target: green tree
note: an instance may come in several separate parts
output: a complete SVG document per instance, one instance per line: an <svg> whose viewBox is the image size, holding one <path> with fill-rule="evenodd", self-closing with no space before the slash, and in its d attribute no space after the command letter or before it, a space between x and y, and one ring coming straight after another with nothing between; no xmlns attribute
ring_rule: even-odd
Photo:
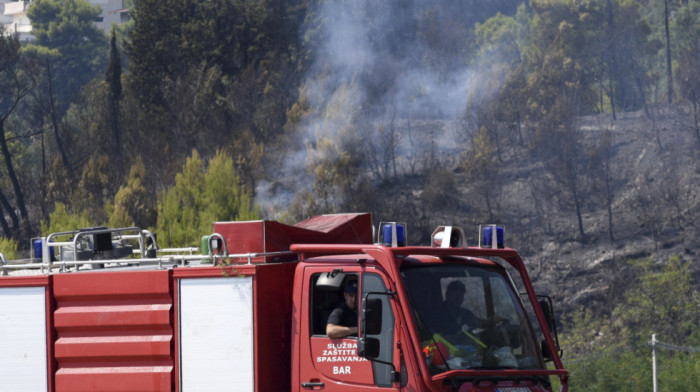
<svg viewBox="0 0 700 392"><path fill-rule="evenodd" d="M308 212L320 213L339 212L354 204L355 197L360 197L356 190L362 181L361 168L363 152L359 149L362 144L356 131L352 126L341 126L335 135L320 132L315 144L307 143L307 150L306 169L313 179L312 191L318 210ZM332 109L324 115L334 116L339 114L329 113Z"/></svg>
<svg viewBox="0 0 700 392"><path fill-rule="evenodd" d="M678 81L679 91L682 98L692 103L693 109L694 128L699 146L700 144L700 25L700 2L696 1L690 1L679 10L673 25L673 33L676 38L674 50L678 57L678 65L676 69L676 80Z"/></svg>
<svg viewBox="0 0 700 392"><path fill-rule="evenodd" d="M177 174L174 185L166 190L159 199L158 204L157 232L159 236L160 246L196 246L202 235L210 233L214 221L237 220L248 220L258 218L260 213L257 207L253 206L249 195L242 191L239 178L235 172L232 159L222 152L218 152L207 168L195 149L187 160L181 172Z"/></svg>
<svg viewBox="0 0 700 392"><path fill-rule="evenodd" d="M17 35L5 35L4 26L0 26L0 153L2 154L5 170L10 183L5 189L11 189L14 194L14 206L12 206L6 194L0 189L0 227L6 237L20 238L29 234L29 219L24 195L20 181L16 173L15 166L8 136L14 136L6 126L19 106L37 85L37 66L30 56L25 55L21 52L19 39ZM12 227L9 226L5 218L5 214L9 215L12 222ZM15 211L19 211L19 217Z"/></svg>
<svg viewBox="0 0 700 392"><path fill-rule="evenodd" d="M639 2L635 1L606 0L606 4L599 7L596 14L600 13L600 18L604 21L599 28L601 32L600 36L605 38L601 44L601 74L599 80L601 88L601 96L604 92L609 99L611 110L615 119L615 111L618 107L626 111L637 110L646 104L646 90L650 83L648 74L656 48L660 43L651 38L651 28L648 21L641 17ZM601 98L601 111L606 106Z"/></svg>
<svg viewBox="0 0 700 392"><path fill-rule="evenodd" d="M665 37L666 59L667 90L667 95L668 103L671 104L673 97L673 83L672 60L671 49L669 21L670 17L669 0L664 0L664 23Z"/></svg>
<svg viewBox="0 0 700 392"><path fill-rule="evenodd" d="M113 165L108 156L95 154L88 159L87 165L84 165L78 185L75 189L70 191L68 200L70 207L76 211L82 211L83 215L93 222L105 222L107 217L102 207L105 201L109 199L112 193L110 191L114 184L111 183L115 178L112 166Z"/></svg>
<svg viewBox="0 0 700 392"><path fill-rule="evenodd" d="M598 42L595 38L595 18L585 12L587 3L580 7L577 2L558 1L532 1L533 15L528 43L523 52L526 64L529 69L524 97L527 97L527 117L535 131L531 141L531 147L535 157L543 162L548 175L548 188L555 191L543 196L556 199L560 208L574 212L580 238L586 236L583 216L589 189L588 164L580 130L576 123L577 116L592 112L596 100L594 92L597 65L593 54L599 50Z"/></svg>
<svg viewBox="0 0 700 392"><path fill-rule="evenodd" d="M103 33L95 27L94 22L100 12L99 8L88 3L84 0L38 0L33 2L26 12L32 23L32 32L36 40L24 49L42 58L44 66L44 91L36 95L43 111L43 115L47 117L51 125L59 154L70 178L75 180L72 164L62 135L65 131L61 124L64 115L83 87L103 70L106 63L107 42Z"/></svg>
<svg viewBox="0 0 700 392"><path fill-rule="evenodd" d="M500 65L508 66L514 62L518 63L520 59L520 54L524 36L522 35L524 26L519 25L515 17L508 16L498 13L483 23L477 23L475 30L476 40L480 52L479 56L483 58L489 57L489 60L493 60ZM520 7L523 9L519 12L524 12L524 7Z"/></svg>
<svg viewBox="0 0 700 392"><path fill-rule="evenodd" d="M205 216L210 222L205 222L209 228L214 221L242 220L250 220L257 219L260 215L259 210L253 205L253 201L248 193L244 191L240 178L235 170L233 158L219 151L210 161L204 177L204 189L206 209L204 210Z"/></svg>
<svg viewBox="0 0 700 392"><path fill-rule="evenodd" d="M629 340L634 341L646 339L655 333L667 341L682 345L686 340L700 326L700 297L691 290L692 275L690 269L690 264L675 256L669 259L659 272L652 259L647 259L632 261L632 265L641 272L639 284L628 291L626 295L626 304L620 311L621 318L629 327Z"/></svg>
<svg viewBox="0 0 700 392"><path fill-rule="evenodd" d="M157 232L159 236L160 246L183 246L196 244L198 238L206 232L202 233L200 229L202 224L201 218L201 212L205 209L203 192L204 184L204 165L196 149L187 160L181 172L176 175L174 185L166 190L159 199L158 205Z"/></svg>
<svg viewBox="0 0 700 392"><path fill-rule="evenodd" d="M140 103L159 106L163 104L162 99L161 82L165 76L173 77L172 73L186 68L181 62L186 61L191 61L190 57L180 55L180 43L182 20L185 15L184 9L187 1L140 0L135 10L131 13L134 23L133 31L129 35L126 47L126 51L129 58L129 81L133 88L139 92ZM145 107L145 111L151 108Z"/></svg>
<svg viewBox="0 0 700 392"><path fill-rule="evenodd" d="M83 86L104 70L107 58L107 40L103 33L93 24L101 12L99 7L93 5L84 0L37 0L32 2L26 13L32 24L32 33L36 39L32 45L57 51L57 57L46 60L47 68L46 72L52 87L57 112L62 115L74 100Z"/></svg>
<svg viewBox="0 0 700 392"><path fill-rule="evenodd" d="M109 220L111 227L128 227L135 226L145 228L152 227L155 223L155 211L149 200L149 192L146 187L147 178L145 167L141 159L137 159L137 161L132 165L126 186L121 186L114 198L114 205Z"/></svg>
<svg viewBox="0 0 700 392"><path fill-rule="evenodd" d="M52 233L70 231L82 228L91 227L95 227L95 222L91 221L87 214L83 211L82 213L76 212L72 210L64 204L58 202L54 204L54 210L50 213L48 222L42 220L41 227L42 236L47 236Z"/></svg>
<svg viewBox="0 0 700 392"><path fill-rule="evenodd" d="M600 336L608 336L611 331L610 321L590 309L580 308L568 314L565 320L561 342L561 346L566 348L570 356L574 358L579 358L591 355L605 347L599 339Z"/></svg>
<svg viewBox="0 0 700 392"><path fill-rule="evenodd" d="M305 16L306 0L221 0L207 1L141 0L134 14L134 28L126 43L125 53L129 61L129 71L125 78L122 118L123 134L129 149L139 151L146 165L162 172L167 183L194 144L205 158L212 156L218 147L235 153L236 166L242 159L259 174L261 168L254 162L262 145L281 133L286 120L286 112L296 98L297 85L304 72L304 64L308 59L300 43L299 27ZM246 171L246 187L254 188ZM242 148L250 145L250 155Z"/></svg>
<svg viewBox="0 0 700 392"><path fill-rule="evenodd" d="M109 121L107 125L112 131L114 146L114 150L119 156L121 153L121 143L120 106L120 101L122 97L121 66L121 58L117 44L117 35L116 28L113 28L110 40L109 61L105 77L108 88L108 93L107 110L109 114Z"/></svg>
<svg viewBox="0 0 700 392"><path fill-rule="evenodd" d="M533 17L530 32L523 53L530 68L545 63L552 54L562 56L575 64L579 70L579 88L582 93L577 111L581 113L610 110L615 118L615 109L634 110L644 107L646 90L650 84L649 73L653 57L661 42L651 38L652 30L647 21L642 17L639 4L636 0L626 1L614 0L568 1L564 0L546 1L532 1Z"/></svg>
<svg viewBox="0 0 700 392"><path fill-rule="evenodd" d="M13 260L18 258L17 243L13 240L7 238L3 236L0 236L0 252L5 258L5 260Z"/></svg>
<svg viewBox="0 0 700 392"><path fill-rule="evenodd" d="M570 116L591 113L594 107L595 99L593 92L599 67L596 62L596 56L600 51L598 22L591 10L584 6L592 3L586 3L579 6L578 2L561 0L549 1L538 1L532 1L533 15L526 45L523 50L523 55L531 72L528 81L533 93L530 106L533 114L563 113ZM560 98L564 96L567 107L558 110L553 110Z"/></svg>
<svg viewBox="0 0 700 392"><path fill-rule="evenodd" d="M622 303L618 304L611 318L601 318L593 308L573 312L566 323L561 342L569 353L567 367L570 372L571 389L578 391L609 391L632 392L642 390L651 390L651 348L647 345L652 333L656 333L659 340L678 346L697 347L700 334L700 296L692 287L692 274L689 263L682 261L676 256L659 265L651 259L628 261L626 266L627 286ZM657 348L659 368L659 391L670 392L680 389L697 390L696 386L700 384L700 358L693 352L672 351Z"/></svg>
<svg viewBox="0 0 700 392"><path fill-rule="evenodd" d="M521 54L528 26L525 22L525 6L521 6L516 17L505 16L499 13L482 24L477 24L475 31L477 42L479 49L478 64L480 76L477 81L476 96L470 99L468 112L476 113L475 117L477 121L475 129L487 128L489 132L489 138L493 143L500 162L502 162L505 144L509 142L514 148L518 143L523 144L520 118L525 100L520 97L517 90L523 86L518 86L518 79L522 77L522 67Z"/></svg>

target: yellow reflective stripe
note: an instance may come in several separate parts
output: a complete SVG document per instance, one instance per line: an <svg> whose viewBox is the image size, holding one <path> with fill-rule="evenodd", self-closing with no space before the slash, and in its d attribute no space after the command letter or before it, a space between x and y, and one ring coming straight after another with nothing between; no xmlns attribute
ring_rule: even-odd
<svg viewBox="0 0 700 392"><path fill-rule="evenodd" d="M483 349L487 349L487 345L486 345L475 336L467 331L463 331L465 334L479 346Z"/></svg>

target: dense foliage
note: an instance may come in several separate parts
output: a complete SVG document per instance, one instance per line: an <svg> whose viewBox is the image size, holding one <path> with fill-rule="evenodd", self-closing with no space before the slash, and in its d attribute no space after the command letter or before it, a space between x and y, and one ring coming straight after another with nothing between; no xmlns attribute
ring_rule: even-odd
<svg viewBox="0 0 700 392"><path fill-rule="evenodd" d="M624 293L624 297L606 318L596 318L595 313L589 309L581 309L568 317L562 346L566 348L565 360L571 373L572 389L578 391L629 391L652 390L652 354L650 345L652 334L656 334L656 339L668 345L657 347L658 385L659 391L671 391L682 390L697 391L700 383L700 295L692 287L692 276L689 270L690 265L674 257L664 264L658 263L651 259L630 261L624 268L628 270L632 282Z"/></svg>
<svg viewBox="0 0 700 392"><path fill-rule="evenodd" d="M1 222L4 236L18 239L38 233L40 221L48 221L56 201L89 213L91 222L106 222L109 205L129 208L114 198L131 178L126 167L144 165L141 195L142 225L155 226L159 194L171 185L193 147L206 162L219 150L232 157L242 192L262 205L264 213L284 214L292 220L315 213L343 210L396 211L371 196L374 190L412 178L449 187L441 174L459 167L475 185L475 196L488 206L477 213L492 219L504 215L494 179L499 165L512 153L534 157L542 162L543 179L532 186L557 189L557 210L571 213L581 239L589 233L583 218L592 195L609 204L615 199L615 177L602 144L592 152L581 138L575 116L643 109L653 117L654 105L666 101L691 103L696 112L699 96L695 91L700 19L697 1L667 2L672 19L655 2L608 0L509 1L487 2L418 1L354 2L298 0L137 1L130 11L133 21L112 31L108 39L90 23L100 11L81 0L43 0L33 2L28 12L36 40L22 48L12 35L1 38L8 65L1 68L3 149ZM438 194L426 194L423 201L453 208L455 203ZM447 146L434 142L447 134L445 123L460 142ZM614 240L612 213L608 234ZM668 52L672 67L666 70Z"/></svg>

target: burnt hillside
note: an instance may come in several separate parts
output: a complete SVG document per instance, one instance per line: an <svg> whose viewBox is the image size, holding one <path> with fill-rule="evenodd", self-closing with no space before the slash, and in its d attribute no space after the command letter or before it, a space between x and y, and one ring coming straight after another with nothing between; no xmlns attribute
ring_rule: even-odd
<svg viewBox="0 0 700 392"><path fill-rule="evenodd" d="M376 220L403 219L408 221L411 242L425 244L432 230L439 224L452 224L464 227L471 245L476 244L478 224L497 223L506 225L508 244L523 253L538 291L552 294L562 313L584 306L602 313L611 311L629 283L626 260L650 257L658 263L663 263L672 255L693 263L700 248L700 237L696 223L700 217L700 147L690 107L666 106L616 115L617 119L608 114L580 117L576 124L582 159L589 161L576 176L579 191L583 193L581 209L583 236L579 231L578 220L566 188L557 177L560 173L550 167L562 162L547 162L547 157L520 143L518 137L508 138L508 126L501 125L503 139L492 163L496 168L492 177L477 179L466 170L474 143L474 135L460 129L462 125L430 122L395 127L400 141L397 168L399 180L392 182L390 174L375 194L392 196L375 198L368 206ZM591 156L606 133L610 139L607 179L610 184L607 191L600 186L602 174L594 170ZM430 163L431 159L438 161L428 176L413 176L411 170ZM523 129L524 138L533 137L535 131ZM413 132L413 145L421 147L410 149L409 132ZM692 268L696 277L700 272L696 262Z"/></svg>
<svg viewBox="0 0 700 392"><path fill-rule="evenodd" d="M592 144L606 128L613 134L614 153L613 160L618 182L612 205L614 241L607 237L607 213L602 205L592 202L583 217L589 236L581 241L573 239L573 224L564 216L555 217L556 223L553 231L541 233L530 257L531 267L540 286L549 286L551 293L564 305L562 310L585 306L605 312L611 310L628 285L625 260L650 257L660 264L675 255L691 263L697 290L700 268L697 263L700 240L697 222L700 217L700 145L689 108L676 107L663 107L650 116L641 111L621 115L613 122L609 115L582 117L579 123L587 141Z"/></svg>

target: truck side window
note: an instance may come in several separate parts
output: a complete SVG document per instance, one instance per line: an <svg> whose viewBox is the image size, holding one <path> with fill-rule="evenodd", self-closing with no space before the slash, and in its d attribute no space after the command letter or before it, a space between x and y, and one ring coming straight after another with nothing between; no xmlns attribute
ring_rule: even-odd
<svg viewBox="0 0 700 392"><path fill-rule="evenodd" d="M311 324L312 335L326 335L326 328L329 317L335 308L342 304L344 300L344 293L345 282L353 279L357 281L357 274L347 274L341 287L333 288L317 285L318 279L323 274L314 274L311 279L311 287L312 291L311 300Z"/></svg>
<svg viewBox="0 0 700 392"><path fill-rule="evenodd" d="M379 299L382 303L382 323L381 332L376 335L367 335L368 337L377 338L380 342L380 354L377 359L387 363L373 362L374 379L375 385L382 387L393 387L391 373L393 368L389 363L393 363L394 317L389 296L383 295L370 294L370 298ZM387 288L379 275L374 273L366 273L362 275L362 299L364 300L367 293L387 293Z"/></svg>

